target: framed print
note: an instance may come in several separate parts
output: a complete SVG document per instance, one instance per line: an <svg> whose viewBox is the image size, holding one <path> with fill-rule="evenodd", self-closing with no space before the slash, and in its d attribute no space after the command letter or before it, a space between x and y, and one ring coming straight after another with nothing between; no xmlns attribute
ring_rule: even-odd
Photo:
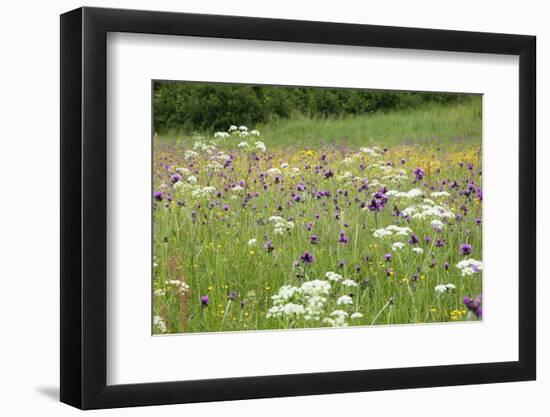
<svg viewBox="0 0 550 417"><path fill-rule="evenodd" d="M61 401L85 409L533 380L536 374L535 259L536 235L535 154L535 37L529 36L239 17L93 8L82 8L61 15Z"/></svg>

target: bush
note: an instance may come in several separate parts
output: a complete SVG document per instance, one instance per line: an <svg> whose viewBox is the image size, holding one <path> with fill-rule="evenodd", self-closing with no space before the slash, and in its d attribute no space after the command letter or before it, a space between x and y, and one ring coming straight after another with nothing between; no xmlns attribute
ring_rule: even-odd
<svg viewBox="0 0 550 417"><path fill-rule="evenodd" d="M233 85L229 84L183 82L163 82L154 82L154 121L155 131L160 132L171 130L190 132L210 132L220 130L226 131L230 124L243 124L253 126L267 121L299 115L320 118L326 118L395 110L417 107L430 102L445 104L465 101L469 95L439 93L393 92L352 89Z"/></svg>

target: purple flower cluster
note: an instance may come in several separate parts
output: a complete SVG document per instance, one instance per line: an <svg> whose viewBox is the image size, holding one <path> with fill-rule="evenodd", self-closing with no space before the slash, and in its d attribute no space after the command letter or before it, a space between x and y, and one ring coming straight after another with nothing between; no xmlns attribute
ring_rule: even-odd
<svg viewBox="0 0 550 417"><path fill-rule="evenodd" d="M472 299L468 296L464 296L463 302L469 310L475 314L477 318L482 318L482 296L481 294L476 297Z"/></svg>

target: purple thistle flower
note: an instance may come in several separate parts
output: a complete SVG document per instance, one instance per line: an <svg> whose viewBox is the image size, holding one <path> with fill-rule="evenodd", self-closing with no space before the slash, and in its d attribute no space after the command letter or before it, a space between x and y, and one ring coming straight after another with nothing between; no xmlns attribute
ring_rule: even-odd
<svg viewBox="0 0 550 417"><path fill-rule="evenodd" d="M408 242L412 245L420 243L419 242L419 238L413 233L412 233Z"/></svg>
<svg viewBox="0 0 550 417"><path fill-rule="evenodd" d="M224 212L225 211L228 211L230 207L229 205L225 204L223 207Z"/></svg>
<svg viewBox="0 0 550 417"><path fill-rule="evenodd" d="M338 265L341 269L342 268L346 265L345 264L344 260L340 260Z"/></svg>
<svg viewBox="0 0 550 417"><path fill-rule="evenodd" d="M462 244L460 248L462 256L463 255L470 255L472 252L472 247L470 244L464 243L466 244Z"/></svg>
<svg viewBox="0 0 550 417"><path fill-rule="evenodd" d="M445 240L441 239L437 239L435 242L435 246L437 247L441 247L445 246Z"/></svg>
<svg viewBox="0 0 550 417"><path fill-rule="evenodd" d="M389 260L390 262L392 258L392 254L390 253L386 253L385 256L385 260L389 262Z"/></svg>
<svg viewBox="0 0 550 417"><path fill-rule="evenodd" d="M360 272L361 268L362 267L358 264L356 264L355 267L356 272Z"/></svg>
<svg viewBox="0 0 550 417"><path fill-rule="evenodd" d="M170 178L172 182L172 183L176 183L178 182L182 179L181 175L177 174L173 174Z"/></svg>
<svg viewBox="0 0 550 417"><path fill-rule="evenodd" d="M443 264L445 270L448 270L450 265L449 266L449 262L445 262L444 265Z"/></svg>
<svg viewBox="0 0 550 417"><path fill-rule="evenodd" d="M154 199L158 201L162 201L164 194L162 191L157 191L153 193L153 195Z"/></svg>
<svg viewBox="0 0 550 417"><path fill-rule="evenodd" d="M264 247L264 248L268 253L273 251L274 250L274 246L273 246L271 241L269 240L265 242Z"/></svg>
<svg viewBox="0 0 550 417"><path fill-rule="evenodd" d="M380 211L382 207L382 206L379 201L373 198L370 202L367 207L370 211Z"/></svg>
<svg viewBox="0 0 550 417"><path fill-rule="evenodd" d="M318 235L314 234L313 233L310 237L310 243L315 245L316 244L318 243Z"/></svg>
<svg viewBox="0 0 550 417"><path fill-rule="evenodd" d="M313 227L313 223L312 222L308 222L306 225L307 230L310 231L311 231Z"/></svg>
<svg viewBox="0 0 550 417"><path fill-rule="evenodd" d="M339 237L338 241L343 244L347 244L349 240L347 236L346 236L344 231L340 231Z"/></svg>
<svg viewBox="0 0 550 417"><path fill-rule="evenodd" d="M463 302L469 310L475 314L478 318L482 318L482 294L481 294L476 297L473 299L469 298L471 297L466 296L463 298Z"/></svg>
<svg viewBox="0 0 550 417"><path fill-rule="evenodd" d="M481 225L482 221L482 219L480 218L476 218L475 221L476 225Z"/></svg>
<svg viewBox="0 0 550 417"><path fill-rule="evenodd" d="M200 297L201 306L204 307L208 306L209 304L209 297L208 295L204 295Z"/></svg>
<svg viewBox="0 0 550 417"><path fill-rule="evenodd" d="M314 257L311 253L306 251L307 252L304 252L300 259L304 264L310 264L314 262Z"/></svg>
<svg viewBox="0 0 550 417"><path fill-rule="evenodd" d="M424 172L422 168L418 167L414 169L413 173L415 176L417 181L419 181L423 179L424 177Z"/></svg>
<svg viewBox="0 0 550 417"><path fill-rule="evenodd" d="M326 170L324 173L324 178L326 179L330 178L334 176L334 174L332 170Z"/></svg>

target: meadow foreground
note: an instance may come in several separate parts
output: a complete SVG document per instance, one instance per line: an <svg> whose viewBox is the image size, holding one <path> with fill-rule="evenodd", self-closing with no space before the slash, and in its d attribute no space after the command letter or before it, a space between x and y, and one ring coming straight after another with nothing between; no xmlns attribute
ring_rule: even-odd
<svg viewBox="0 0 550 417"><path fill-rule="evenodd" d="M259 132L243 127L231 126L228 132L218 132L212 137L179 142L154 139L153 186L153 298L154 333L172 333L328 327L338 326L444 322L482 319L482 183L481 144L472 141L456 144L427 141L421 144L399 144L386 147L348 145L345 141L314 141L310 147L301 143L296 145L267 146Z"/></svg>

